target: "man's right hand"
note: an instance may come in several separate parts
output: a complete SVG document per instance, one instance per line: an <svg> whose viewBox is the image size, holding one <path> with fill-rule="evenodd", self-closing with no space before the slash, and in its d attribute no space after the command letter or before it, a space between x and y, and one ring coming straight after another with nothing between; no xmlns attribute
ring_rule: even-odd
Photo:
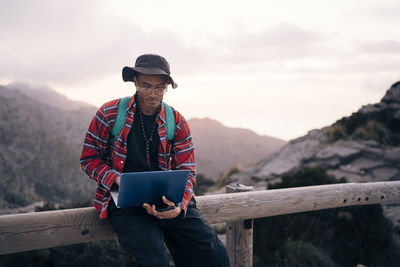
<svg viewBox="0 0 400 267"><path fill-rule="evenodd" d="M120 176L119 176L115 179L114 183L119 187L120 185Z"/></svg>

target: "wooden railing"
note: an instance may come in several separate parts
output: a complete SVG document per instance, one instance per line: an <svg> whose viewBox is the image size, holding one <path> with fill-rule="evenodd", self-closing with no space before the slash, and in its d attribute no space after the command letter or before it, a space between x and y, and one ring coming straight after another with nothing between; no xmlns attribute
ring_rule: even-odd
<svg viewBox="0 0 400 267"><path fill-rule="evenodd" d="M227 230L227 246L232 266L251 266L251 255L252 251L245 247L253 244L242 244L234 242L238 235L251 235L250 242L252 242L252 224L251 219L256 218L333 208L359 205L382 204L391 204L400 203L400 180L391 182L353 183L337 184L283 189L233 193L201 196L197 197L197 205L207 220L212 223L223 222L231 222L244 221L238 225L245 229L237 229L229 235ZM99 220L97 211L93 208L80 208L78 209L61 210L0 216L0 255L4 254L89 242L116 238L108 220ZM230 192L241 191L242 186L233 186ZM238 253L233 256L234 251L243 253Z"/></svg>

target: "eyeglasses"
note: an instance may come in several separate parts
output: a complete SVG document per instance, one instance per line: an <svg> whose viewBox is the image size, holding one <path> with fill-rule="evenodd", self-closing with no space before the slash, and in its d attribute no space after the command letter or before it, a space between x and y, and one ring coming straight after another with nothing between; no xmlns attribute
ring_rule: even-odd
<svg viewBox="0 0 400 267"><path fill-rule="evenodd" d="M157 95L163 95L167 90L167 88L157 88L153 89L150 87L140 87L138 88L144 95L148 95L152 93L150 92L154 92Z"/></svg>

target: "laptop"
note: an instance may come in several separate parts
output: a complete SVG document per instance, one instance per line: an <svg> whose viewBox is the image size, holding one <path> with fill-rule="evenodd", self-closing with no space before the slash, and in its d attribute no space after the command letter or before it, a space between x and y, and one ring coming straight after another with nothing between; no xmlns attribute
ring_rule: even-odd
<svg viewBox="0 0 400 267"><path fill-rule="evenodd" d="M122 173L121 177L119 190L111 190L112 197L115 203L118 208L135 207L142 207L143 203L147 203L151 205L155 204L156 208L165 208L167 205L162 200L162 196L164 196L169 200L176 204L182 201L189 173L189 170L170 170L168 171L133 172L127 173Z"/></svg>

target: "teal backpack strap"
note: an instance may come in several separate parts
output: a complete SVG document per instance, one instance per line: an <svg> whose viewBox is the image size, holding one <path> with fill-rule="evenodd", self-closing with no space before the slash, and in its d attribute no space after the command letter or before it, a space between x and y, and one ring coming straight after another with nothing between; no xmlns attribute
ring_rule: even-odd
<svg viewBox="0 0 400 267"><path fill-rule="evenodd" d="M121 98L118 106L117 115L111 133L111 137L110 142L113 143L115 139L119 134L123 127L125 123L127 111L128 104L131 97L127 96L128 97Z"/></svg>
<svg viewBox="0 0 400 267"><path fill-rule="evenodd" d="M165 110L166 128L166 135L168 140L171 141L174 139L175 131L176 127L176 123L174 114L172 108L167 104L163 102L162 104L163 104Z"/></svg>

